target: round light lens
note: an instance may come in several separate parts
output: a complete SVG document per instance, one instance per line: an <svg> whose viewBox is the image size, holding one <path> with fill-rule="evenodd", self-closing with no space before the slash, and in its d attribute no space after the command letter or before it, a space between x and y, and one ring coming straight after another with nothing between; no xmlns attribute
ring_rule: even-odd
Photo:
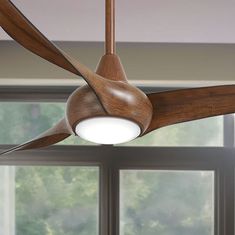
<svg viewBox="0 0 235 235"><path fill-rule="evenodd" d="M77 124L76 128L75 130L77 135L84 139L89 141L92 142L100 144L118 144L130 141L134 139L140 135L141 131L139 126L135 123L126 119L113 117L94 117L96 118L92 118L86 119Z"/></svg>

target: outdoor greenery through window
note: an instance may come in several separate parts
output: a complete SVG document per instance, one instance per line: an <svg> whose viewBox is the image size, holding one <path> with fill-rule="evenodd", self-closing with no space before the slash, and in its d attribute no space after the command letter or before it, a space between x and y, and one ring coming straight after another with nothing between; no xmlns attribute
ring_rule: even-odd
<svg viewBox="0 0 235 235"><path fill-rule="evenodd" d="M120 235L200 235L210 235L214 234L214 173L211 171L177 171L143 170L121 170L120 175Z"/></svg>
<svg viewBox="0 0 235 235"><path fill-rule="evenodd" d="M49 166L0 166L0 234L3 235L91 235L98 235L98 209L99 201L98 197L99 187L99 171L97 167L85 167Z"/></svg>
<svg viewBox="0 0 235 235"><path fill-rule="evenodd" d="M1 130L0 137L0 144L19 144L35 137L39 134L48 129L64 117L65 111L65 103L34 103L12 102L2 102L0 105L0 126ZM143 137L122 145L123 146L223 146L223 119L222 115L217 117L209 118L170 126L159 129ZM63 145L95 145L78 137L72 136L58 144Z"/></svg>
<svg viewBox="0 0 235 235"><path fill-rule="evenodd" d="M74 136L60 143L61 146L43 151L43 157L37 150L12 154L14 161L9 160L11 166L2 161L0 168L0 235L107 235L112 234L108 228L119 228L119 232L112 235L228 235L217 232L218 222L217 212L220 206L217 200L219 189L214 189L219 177L224 176L216 171L225 167L219 162L214 165L213 158L217 158L217 154L208 156L199 150L199 165L193 167L198 158L189 152L185 155L177 155L174 149L186 151L184 146L196 147L193 151L199 147L212 146L221 147L224 143L224 116L210 118L174 125L157 130L144 137L121 145L127 148L118 147L96 146L88 147L93 144ZM0 145L19 144L33 138L56 124L65 114L65 103L51 102L0 102ZM159 146L182 147L180 148L165 148L168 150L173 149L165 162L164 148L133 148L137 146ZM111 210L117 213L114 221L109 218ZM80 146L90 145L86 147L72 147L68 145ZM52 165L47 165L47 158L51 161ZM221 206L225 206L227 202L222 202ZM23 160L23 164L19 161L17 157ZM130 148L133 154L129 156ZM221 184L221 191L225 190ZM122 154L124 150L129 152ZM23 166L26 160L27 166ZM107 183L112 181L114 185ZM207 163L211 161L212 165ZM224 178L219 181L223 182Z"/></svg>

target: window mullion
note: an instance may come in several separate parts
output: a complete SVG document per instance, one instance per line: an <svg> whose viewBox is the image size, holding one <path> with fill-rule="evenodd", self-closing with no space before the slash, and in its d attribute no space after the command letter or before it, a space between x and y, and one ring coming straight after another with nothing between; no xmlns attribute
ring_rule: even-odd
<svg viewBox="0 0 235 235"><path fill-rule="evenodd" d="M109 235L119 235L119 171L117 167L115 165L113 161L112 161L109 166Z"/></svg>
<svg viewBox="0 0 235 235"><path fill-rule="evenodd" d="M229 164L229 160L228 163L227 161L228 165L225 170L225 235L235 234L234 231L234 166L233 164Z"/></svg>
<svg viewBox="0 0 235 235"><path fill-rule="evenodd" d="M112 156L105 156L108 157L102 164L100 171L100 235L118 235L118 231L117 230L119 223L118 209L119 199L119 192L118 194L119 186L119 178L118 171L115 166L115 165L112 160Z"/></svg>
<svg viewBox="0 0 235 235"><path fill-rule="evenodd" d="M218 228L217 233L214 234L223 235L231 235L235 234L234 227L234 172L234 161L230 160L230 157L228 157L224 156L224 163L221 164L220 168L217 173L218 173L216 179L217 196L216 205L217 224L216 229Z"/></svg>
<svg viewBox="0 0 235 235"><path fill-rule="evenodd" d="M234 122L234 115L232 114L228 114L230 115L224 115L224 147L232 147L230 148L234 147L234 141L235 143L234 138L235 138L234 135L235 134L234 131L235 130L234 127L235 127Z"/></svg>
<svg viewBox="0 0 235 235"><path fill-rule="evenodd" d="M100 189L99 208L99 234L102 235L108 235L109 233L108 226L109 228L109 175L108 164L104 163L103 163L100 168L100 183L99 181Z"/></svg>

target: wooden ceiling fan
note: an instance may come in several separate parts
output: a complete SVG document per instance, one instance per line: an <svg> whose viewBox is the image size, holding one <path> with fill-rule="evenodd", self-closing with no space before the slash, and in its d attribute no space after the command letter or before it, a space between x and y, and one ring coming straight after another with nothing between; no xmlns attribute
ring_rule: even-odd
<svg viewBox="0 0 235 235"><path fill-rule="evenodd" d="M129 84L120 60L115 51L115 11L114 0L106 0L106 52L99 62L96 72L94 72L67 54L57 47L36 29L16 7L8 0L0 0L0 26L16 41L29 50L50 62L63 68L83 78L88 84L75 90L70 96L67 102L67 107L65 117L49 130L32 140L1 153L4 154L15 151L38 148L48 146L57 143L74 134L91 141L102 144L114 144L124 142L139 137L143 136L161 127L178 123L214 116L227 114L235 112L235 85L231 85L210 87L187 89L148 94L144 94L141 90Z"/></svg>

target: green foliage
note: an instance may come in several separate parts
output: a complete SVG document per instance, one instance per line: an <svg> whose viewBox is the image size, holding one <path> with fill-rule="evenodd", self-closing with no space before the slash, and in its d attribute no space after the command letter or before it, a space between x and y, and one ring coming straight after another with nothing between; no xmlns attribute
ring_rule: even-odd
<svg viewBox="0 0 235 235"><path fill-rule="evenodd" d="M121 172L121 235L153 235L157 234L164 235L211 235L213 231L213 174L210 172L205 172L155 171L142 171L129 170Z"/></svg>
<svg viewBox="0 0 235 235"><path fill-rule="evenodd" d="M161 128L150 133L143 137L137 139L128 143L122 144L129 146L223 146L223 116L218 116L220 117L216 117L182 123L162 128Z"/></svg>
<svg viewBox="0 0 235 235"><path fill-rule="evenodd" d="M9 102L4 103L0 103L0 127L1 131L0 140L0 144L19 144L23 142L27 141L35 137L48 129L56 124L59 120L65 116L65 103L25 103ZM72 136L67 139L59 144L66 145L93 145L93 144L81 139L80 137Z"/></svg>
<svg viewBox="0 0 235 235"><path fill-rule="evenodd" d="M98 202L98 182L99 176L97 168L75 167L43 167L17 167L15 180L16 182L16 190L15 194L16 198L16 227L17 235L79 235L84 235L97 234Z"/></svg>

